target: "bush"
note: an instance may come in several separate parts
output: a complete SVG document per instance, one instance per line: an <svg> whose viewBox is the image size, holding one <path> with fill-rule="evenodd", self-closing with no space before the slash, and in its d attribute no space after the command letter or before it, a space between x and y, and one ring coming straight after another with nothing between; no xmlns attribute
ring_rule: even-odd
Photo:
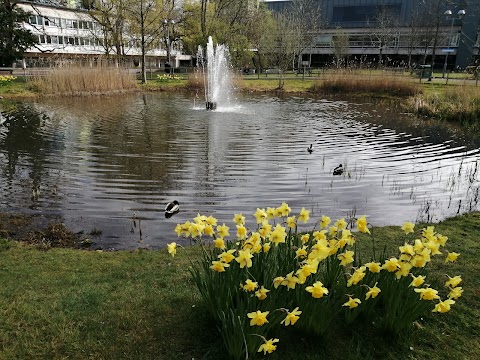
<svg viewBox="0 0 480 360"><path fill-rule="evenodd" d="M199 215L192 220L176 226L176 235L187 237L200 244L204 256L189 269L210 314L216 322L229 357L236 359L253 356L259 352L270 353L276 349L279 339L270 336L280 327L294 327L315 335L324 335L334 322L363 324L366 317L380 329L396 336L400 336L412 330L414 321L431 312L448 312L462 292L460 276L449 278L440 292L426 284L429 264L445 245L447 238L436 232L433 226L425 227L416 237L413 223L404 223L399 257L387 256L385 249L379 255L375 249L375 241L372 235L372 254L368 262L361 262L362 255L357 250L357 236L349 230L345 219L339 219L332 225L329 217L323 216L310 232L299 232L297 225L308 221L311 213L303 207L298 216L292 215L287 203L277 208L258 209L255 213L256 227L248 230L243 214L235 214L233 221L236 227L235 240L227 240L231 230L226 224L218 225L216 218ZM374 230L363 215L355 222L359 232L369 234ZM458 253L448 253L443 262L454 262ZM168 245L168 250L173 257L178 249L175 242Z"/></svg>

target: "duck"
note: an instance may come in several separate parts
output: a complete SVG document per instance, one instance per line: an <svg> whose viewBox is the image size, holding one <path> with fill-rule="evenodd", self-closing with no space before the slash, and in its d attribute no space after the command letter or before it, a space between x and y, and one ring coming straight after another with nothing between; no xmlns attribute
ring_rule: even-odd
<svg viewBox="0 0 480 360"><path fill-rule="evenodd" d="M335 168L334 167L333 174L334 175L342 175L344 170L343 166L342 165L341 163L340 165Z"/></svg>
<svg viewBox="0 0 480 360"><path fill-rule="evenodd" d="M307 148L307 150L310 154L314 151L312 147L313 144L310 144L310 147Z"/></svg>
<svg viewBox="0 0 480 360"><path fill-rule="evenodd" d="M176 200L173 201L168 203L165 208L165 217L168 218L179 212L179 202Z"/></svg>

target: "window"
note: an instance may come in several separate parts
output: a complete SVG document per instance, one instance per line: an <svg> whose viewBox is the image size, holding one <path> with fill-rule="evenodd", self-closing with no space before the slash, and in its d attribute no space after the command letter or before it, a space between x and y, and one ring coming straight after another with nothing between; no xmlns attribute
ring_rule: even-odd
<svg viewBox="0 0 480 360"><path fill-rule="evenodd" d="M379 10L380 10L380 6L372 5L366 5L364 6L337 6L333 8L332 22L336 23L349 22L358 22L362 23L371 22L376 22L376 18ZM387 11L400 16L401 8L401 3L396 5L385 5L384 7Z"/></svg>
<svg viewBox="0 0 480 360"><path fill-rule="evenodd" d="M64 43L64 38L61 36L59 36L58 39L58 44L63 45Z"/></svg>

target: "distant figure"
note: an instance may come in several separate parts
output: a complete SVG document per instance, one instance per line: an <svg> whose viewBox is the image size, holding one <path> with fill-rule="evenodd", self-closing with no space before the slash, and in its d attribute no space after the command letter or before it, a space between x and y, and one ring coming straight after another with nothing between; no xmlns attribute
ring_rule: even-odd
<svg viewBox="0 0 480 360"><path fill-rule="evenodd" d="M179 202L175 200L172 202L170 202L166 205L165 210L165 217L168 218L179 212Z"/></svg>
<svg viewBox="0 0 480 360"><path fill-rule="evenodd" d="M310 154L314 151L312 147L313 144L312 143L308 149L307 147L307 150Z"/></svg>
<svg viewBox="0 0 480 360"><path fill-rule="evenodd" d="M342 165L341 163L340 165L336 167L333 171L333 175L342 175L344 170L343 166Z"/></svg>

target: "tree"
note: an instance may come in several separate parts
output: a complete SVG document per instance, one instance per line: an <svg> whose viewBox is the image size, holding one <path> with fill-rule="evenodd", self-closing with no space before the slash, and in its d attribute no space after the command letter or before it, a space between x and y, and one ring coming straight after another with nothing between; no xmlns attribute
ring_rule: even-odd
<svg viewBox="0 0 480 360"><path fill-rule="evenodd" d="M398 36L400 21L399 16L394 12L385 6L381 6L378 11L376 15L375 22L375 26L372 30L371 35L372 39L372 43L378 47L379 51L379 57L378 64L383 64L383 53L385 49L393 44L396 36Z"/></svg>
<svg viewBox="0 0 480 360"><path fill-rule="evenodd" d="M24 52L30 47L38 43L38 41L31 32L22 27L22 22L28 22L30 14L16 6L19 1L5 0L1 0L0 5L0 66L7 67L12 66L14 62L23 57Z"/></svg>
<svg viewBox="0 0 480 360"><path fill-rule="evenodd" d="M335 33L332 37L332 48L335 60L336 66L338 69L342 61L344 60L348 53L349 45L349 37L347 33L341 28L337 26Z"/></svg>

